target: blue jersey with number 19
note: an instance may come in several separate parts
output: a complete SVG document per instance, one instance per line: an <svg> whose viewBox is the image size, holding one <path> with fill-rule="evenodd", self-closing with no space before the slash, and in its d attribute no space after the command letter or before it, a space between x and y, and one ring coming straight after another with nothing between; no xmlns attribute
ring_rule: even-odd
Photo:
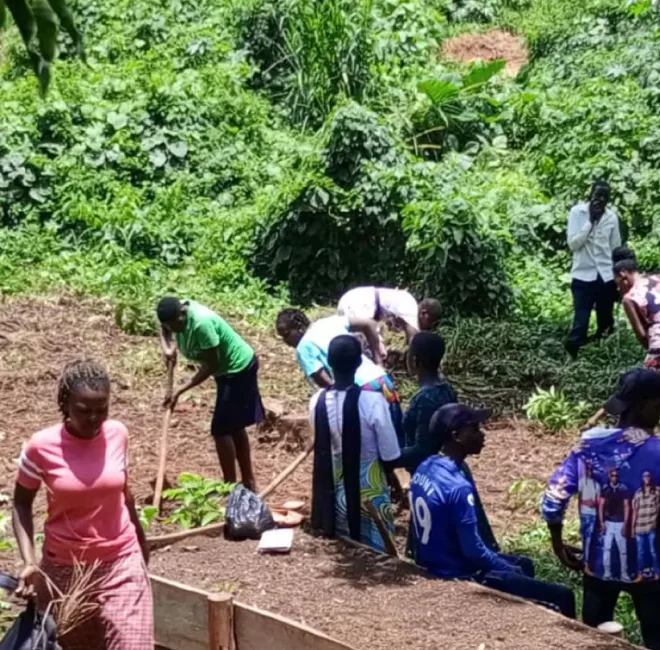
<svg viewBox="0 0 660 650"><path fill-rule="evenodd" d="M420 465L411 482L410 489L412 524L415 528L415 556L417 563L441 577L462 578L472 576L479 569L462 553L457 529L461 525L477 525L477 519L473 486L461 472L458 464L450 458L436 455L429 458Z"/></svg>

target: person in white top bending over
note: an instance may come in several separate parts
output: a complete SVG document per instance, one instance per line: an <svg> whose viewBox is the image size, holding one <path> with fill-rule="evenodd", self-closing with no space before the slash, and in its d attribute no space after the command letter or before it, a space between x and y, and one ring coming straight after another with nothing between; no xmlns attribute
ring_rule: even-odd
<svg viewBox="0 0 660 650"><path fill-rule="evenodd" d="M588 202L576 205L571 209L568 221L568 245L573 254L572 277L571 287L574 305L574 317L571 331L564 347L573 359L577 358L580 348L586 344L591 313L595 306L597 318L597 330L595 338L600 339L612 333L614 326L614 305L617 299L617 292L612 269L612 251L621 245L619 221L616 211L608 206L610 195L609 185L601 179L593 184Z"/></svg>
<svg viewBox="0 0 660 650"><path fill-rule="evenodd" d="M370 319L380 323L385 322L393 329L404 331L408 345L418 331L431 331L435 329L440 318L440 304L437 300L430 298L424 299L419 305L413 296L406 290L371 286L359 286L348 291L340 298L337 309L338 315L361 319ZM380 339L379 352L384 359L387 354L383 341Z"/></svg>

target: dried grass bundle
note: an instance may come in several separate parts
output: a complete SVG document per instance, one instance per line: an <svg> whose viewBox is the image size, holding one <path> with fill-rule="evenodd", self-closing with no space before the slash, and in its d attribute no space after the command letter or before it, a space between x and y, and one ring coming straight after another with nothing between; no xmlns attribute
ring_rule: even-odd
<svg viewBox="0 0 660 650"><path fill-rule="evenodd" d="M62 637L94 616L101 606L95 597L103 588L104 583L108 580L109 575L94 576L101 564L98 560L91 564L83 564L77 561L73 564L73 573L65 594L43 573L51 598L46 614L52 614L55 622L58 638Z"/></svg>

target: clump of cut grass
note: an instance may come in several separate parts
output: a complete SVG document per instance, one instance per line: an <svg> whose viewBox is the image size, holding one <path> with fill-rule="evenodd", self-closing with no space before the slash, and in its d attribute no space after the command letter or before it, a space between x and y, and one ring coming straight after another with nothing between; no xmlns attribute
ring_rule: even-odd
<svg viewBox="0 0 660 650"><path fill-rule="evenodd" d="M60 639L93 617L101 609L96 597L103 589L104 583L108 580L108 576L94 577L101 563L96 561L88 565L76 561L73 566L73 575L66 594L42 571L51 599L45 614L52 614L55 624Z"/></svg>

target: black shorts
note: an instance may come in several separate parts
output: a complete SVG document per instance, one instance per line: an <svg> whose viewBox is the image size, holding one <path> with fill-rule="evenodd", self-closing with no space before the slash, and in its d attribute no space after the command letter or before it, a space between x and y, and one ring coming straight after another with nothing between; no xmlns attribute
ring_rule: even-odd
<svg viewBox="0 0 660 650"><path fill-rule="evenodd" d="M246 369L234 374L216 377L217 389L216 403L212 419L211 432L214 437L219 437L232 434L246 427L260 423L264 418L264 410L258 387L258 360L256 354Z"/></svg>

